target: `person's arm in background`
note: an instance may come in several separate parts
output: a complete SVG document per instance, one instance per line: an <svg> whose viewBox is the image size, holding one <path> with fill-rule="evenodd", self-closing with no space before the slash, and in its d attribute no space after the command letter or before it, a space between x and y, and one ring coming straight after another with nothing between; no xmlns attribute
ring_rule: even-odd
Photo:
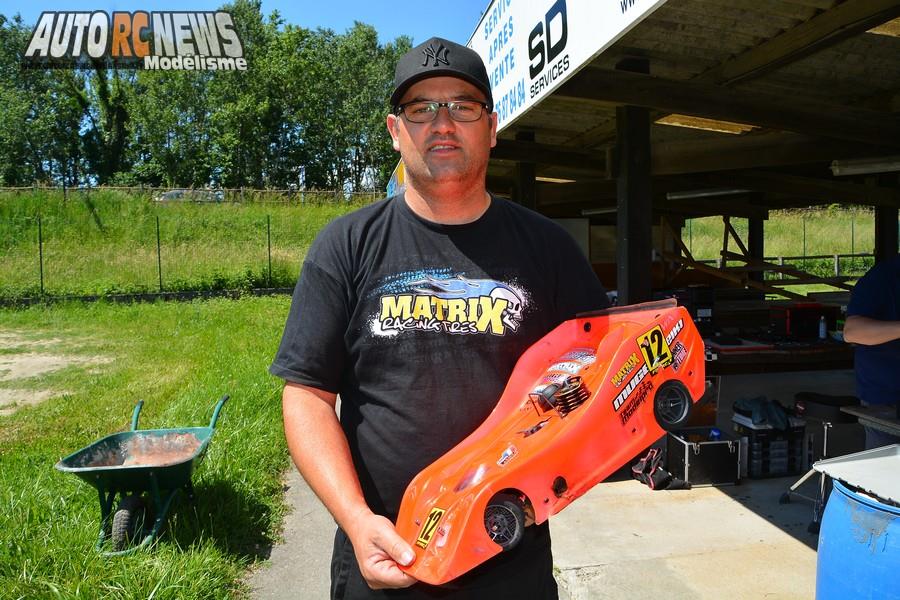
<svg viewBox="0 0 900 600"><path fill-rule="evenodd" d="M363 577L372 589L408 587L417 581L399 569L398 564L406 566L416 558L413 550L396 532L393 525L387 518L373 513L366 504L352 460L348 444L335 412L336 395L313 387L287 382L283 391L283 412L285 433L291 457L304 478L332 515L351 541Z"/></svg>
<svg viewBox="0 0 900 600"><path fill-rule="evenodd" d="M844 325L843 336L845 342L866 345L876 345L900 339L900 321L883 321L860 315L852 315L847 317Z"/></svg>

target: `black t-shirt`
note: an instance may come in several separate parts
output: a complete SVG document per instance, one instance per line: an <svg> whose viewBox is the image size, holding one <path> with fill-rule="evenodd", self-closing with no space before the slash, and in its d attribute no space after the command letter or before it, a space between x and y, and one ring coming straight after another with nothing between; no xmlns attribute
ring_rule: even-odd
<svg viewBox="0 0 900 600"><path fill-rule="evenodd" d="M283 338L270 372L283 379L341 394L341 421L366 500L373 511L395 520L404 491L414 476L477 428L494 408L520 354L554 327L579 312L607 307L606 294L573 238L550 219L494 196L488 209L477 221L462 225L441 225L422 219L411 210L400 195L356 211L332 222L319 234L306 257L295 291Z"/></svg>

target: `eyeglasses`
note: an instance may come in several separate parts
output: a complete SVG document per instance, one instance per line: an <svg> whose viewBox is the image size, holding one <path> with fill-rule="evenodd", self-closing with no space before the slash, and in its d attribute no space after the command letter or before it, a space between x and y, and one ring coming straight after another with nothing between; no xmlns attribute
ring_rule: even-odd
<svg viewBox="0 0 900 600"><path fill-rule="evenodd" d="M487 108L486 104L481 101L460 101L439 102L435 101L419 101L402 104L397 107L396 114L404 114L408 121L415 123L426 123L434 121L441 107L446 107L452 120L459 122L472 122L480 119L483 109Z"/></svg>

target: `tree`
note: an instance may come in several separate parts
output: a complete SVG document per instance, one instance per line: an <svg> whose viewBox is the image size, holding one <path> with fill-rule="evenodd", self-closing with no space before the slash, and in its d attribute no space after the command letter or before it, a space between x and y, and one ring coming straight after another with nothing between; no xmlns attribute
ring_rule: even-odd
<svg viewBox="0 0 900 600"><path fill-rule="evenodd" d="M311 188L348 190L383 189L397 160L384 125L395 62L411 45L408 37L381 46L373 27L358 22L343 35L327 29L312 30L285 24L276 11L264 18L260 0L237 0L222 7L232 14L248 65L247 71L119 71L96 64L92 71L21 69L21 56L32 31L17 17L11 20L0 15L0 182L9 186L35 183L145 183L170 186L283 187L302 183Z"/></svg>

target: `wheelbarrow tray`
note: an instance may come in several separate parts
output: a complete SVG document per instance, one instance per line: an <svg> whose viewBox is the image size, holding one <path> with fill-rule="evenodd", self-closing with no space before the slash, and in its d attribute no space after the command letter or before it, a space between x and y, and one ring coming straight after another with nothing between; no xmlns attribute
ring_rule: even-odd
<svg viewBox="0 0 900 600"><path fill-rule="evenodd" d="M209 427L191 427L189 428L142 430L116 433L106 436L60 460L56 467L60 471L73 473L97 489L115 489L136 492L151 491L152 471L160 489L178 489L189 484L195 467L204 456L212 437L213 429Z"/></svg>

